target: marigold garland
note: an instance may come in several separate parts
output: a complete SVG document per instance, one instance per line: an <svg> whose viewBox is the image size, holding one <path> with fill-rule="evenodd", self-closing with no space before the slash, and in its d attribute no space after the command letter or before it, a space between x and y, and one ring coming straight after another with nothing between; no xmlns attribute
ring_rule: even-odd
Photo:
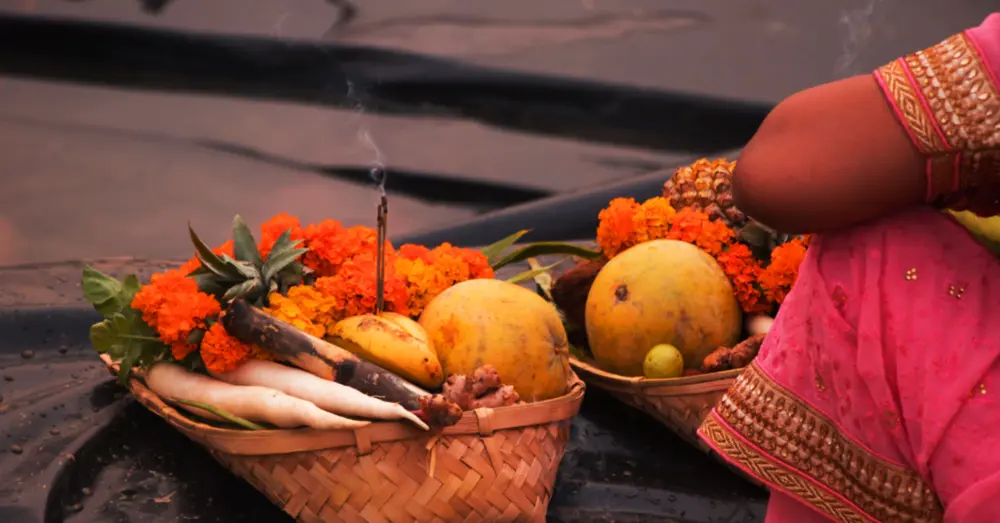
<svg viewBox="0 0 1000 523"><path fill-rule="evenodd" d="M200 291L194 280L186 277L179 269L159 274L154 274L148 284L141 287L132 300L131 307L140 312L144 321L157 332L161 340L170 347L174 358L179 360L184 358L196 348L185 342L194 329L205 327L207 319L217 316L221 311L220 305L214 297Z"/></svg>
<svg viewBox="0 0 1000 523"><path fill-rule="evenodd" d="M308 249L299 260L312 272L306 283L292 287L284 294L272 292L263 311L317 337L324 337L339 320L350 316L374 312L376 297L376 261L377 234L375 230L364 226L345 227L337 220L327 220L303 226L297 217L280 212L261 224L258 248L262 258L266 260L278 239L287 231L291 240L301 240L299 245ZM200 291L194 278L188 277L202 262L194 256L179 268L154 275L136 294L131 305L164 343L170 347L173 358L180 361L196 353L210 372L219 373L233 370L249 358L268 359L272 356L257 347L245 344L230 336L218 321L222 306L214 296ZM417 317L429 301L452 285L472 278L491 278L495 275L485 255L476 250L460 248L446 243L432 249L419 245L405 244L397 251L387 242L387 262L384 295L386 310ZM231 240L213 249L214 254L234 256L234 246ZM192 337L196 330L202 334Z"/></svg>
<svg viewBox="0 0 1000 523"><path fill-rule="evenodd" d="M356 256L343 263L335 275L318 278L314 284L315 289L326 298L332 299L336 306L329 315L333 322L347 317L374 312L376 303L377 271L375 256ZM391 263L387 263L383 292L385 310L405 314L409 314L406 280L396 273Z"/></svg>
<svg viewBox="0 0 1000 523"><path fill-rule="evenodd" d="M408 305L411 315L418 316L432 299L451 286L470 279L493 278L494 272L484 254L475 250L456 247L448 243L443 243L432 250L422 246L407 244L400 247L399 256L395 262L395 272L405 279L409 298Z"/></svg>
<svg viewBox="0 0 1000 523"><path fill-rule="evenodd" d="M242 363L252 358L267 359L265 354L259 349L241 342L227 333L221 323L215 322L205 333L201 342L199 352L207 370L211 373L224 373L233 371Z"/></svg>
<svg viewBox="0 0 1000 523"><path fill-rule="evenodd" d="M619 253L635 245L640 243L639 229L636 225L636 217L641 207L633 198L616 198L610 201L609 206L601 211L598 216L599 222L597 233L597 240L600 248L609 260ZM650 239L644 228L642 234L643 241Z"/></svg>
<svg viewBox="0 0 1000 523"><path fill-rule="evenodd" d="M692 243L716 258L731 283L738 301L745 312L752 313L767 312L776 304L782 303L797 278L798 268L805 254L809 237L797 238L779 246L772 251L770 263L765 267L753 256L749 248L740 242L735 231L719 220L713 220L707 213L691 208L673 209L664 197L653 197L640 204L631 198L615 198L600 212L597 239L602 252L610 259L631 247L643 242L658 239L672 239Z"/></svg>
<svg viewBox="0 0 1000 523"><path fill-rule="evenodd" d="M324 337L327 331L327 327L335 322L334 317L337 306L336 299L322 295L316 288L310 285L299 285L289 289L286 296L276 292L269 295L268 299L269 305L263 310L276 318L286 322L316 337Z"/></svg>
<svg viewBox="0 0 1000 523"><path fill-rule="evenodd" d="M775 303L781 304L797 280L799 268L806 254L808 238L795 238L775 248L771 254L771 262L759 277L759 282L762 288Z"/></svg>

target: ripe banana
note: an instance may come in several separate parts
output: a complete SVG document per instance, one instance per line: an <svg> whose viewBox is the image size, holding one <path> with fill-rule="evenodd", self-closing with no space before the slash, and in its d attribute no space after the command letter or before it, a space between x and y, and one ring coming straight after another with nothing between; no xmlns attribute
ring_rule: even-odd
<svg viewBox="0 0 1000 523"><path fill-rule="evenodd" d="M423 387L433 389L439 388L443 384L444 377L441 364L430 342L427 332L416 322L402 315L384 311L381 315L367 314L350 317L339 321L327 335L329 341L354 353L359 356Z"/></svg>

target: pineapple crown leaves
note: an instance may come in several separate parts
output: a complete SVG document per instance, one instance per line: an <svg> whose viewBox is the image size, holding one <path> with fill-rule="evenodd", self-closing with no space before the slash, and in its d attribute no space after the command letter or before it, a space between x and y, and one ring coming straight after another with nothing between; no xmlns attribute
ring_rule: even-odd
<svg viewBox="0 0 1000 523"><path fill-rule="evenodd" d="M233 257L223 254L217 255L200 239L189 223L189 233L201 266L188 275L198 282L199 290L220 297L225 304L241 297L254 305L263 306L267 296L272 292L286 292L292 286L301 284L310 271L297 259L309 249L298 246L302 240L291 240L290 229L280 235L266 258L262 258L252 233L241 216L236 215L232 223Z"/></svg>
<svg viewBox="0 0 1000 523"><path fill-rule="evenodd" d="M520 238L531 231L526 229L514 233L485 247L480 250L487 258L489 264L494 270L498 270L508 265L522 262L533 257L552 255L563 255L574 256L589 260L596 259L603 255L599 250L592 250L575 244L563 242L539 242L529 243L510 251ZM530 274L526 278L531 278Z"/></svg>

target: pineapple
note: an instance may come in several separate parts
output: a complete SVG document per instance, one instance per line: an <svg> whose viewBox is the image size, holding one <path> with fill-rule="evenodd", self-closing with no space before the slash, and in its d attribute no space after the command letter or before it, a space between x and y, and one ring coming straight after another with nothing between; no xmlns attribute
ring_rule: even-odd
<svg viewBox="0 0 1000 523"><path fill-rule="evenodd" d="M707 213L713 219L720 219L729 227L738 231L749 222L744 213L734 206L732 194L732 172L736 164L723 158L710 161L704 157L690 165L678 168L663 185L663 195L675 209L690 207Z"/></svg>
<svg viewBox="0 0 1000 523"><path fill-rule="evenodd" d="M267 295L273 292L286 293L290 287L303 283L310 275L310 270L297 260L308 249L296 247L302 240L290 240L290 230L286 230L276 241L266 260L261 258L257 245L250 230L238 214L232 224L235 259L225 254L217 255L201 240L189 226L190 237L196 249L196 256L201 262L201 266L188 275L196 280L201 291L215 296L224 304L241 298L258 307L266 306Z"/></svg>
<svg viewBox="0 0 1000 523"><path fill-rule="evenodd" d="M663 185L663 196L676 209L690 207L707 213L712 219L721 220L738 234L743 243L747 244L759 259L766 260L775 247L790 240L793 236L776 231L747 216L734 205L732 193L732 175L736 162L721 158L711 161L703 157L690 165L678 168Z"/></svg>

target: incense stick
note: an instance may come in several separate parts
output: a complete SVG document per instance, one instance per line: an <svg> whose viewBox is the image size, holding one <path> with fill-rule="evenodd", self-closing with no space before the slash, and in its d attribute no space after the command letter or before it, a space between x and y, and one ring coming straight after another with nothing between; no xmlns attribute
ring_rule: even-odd
<svg viewBox="0 0 1000 523"><path fill-rule="evenodd" d="M387 223L387 198L384 193L381 197L377 212L377 251L376 269L377 273L376 290L376 298L375 313L379 314L383 312L384 308L385 260L386 254L385 250Z"/></svg>

